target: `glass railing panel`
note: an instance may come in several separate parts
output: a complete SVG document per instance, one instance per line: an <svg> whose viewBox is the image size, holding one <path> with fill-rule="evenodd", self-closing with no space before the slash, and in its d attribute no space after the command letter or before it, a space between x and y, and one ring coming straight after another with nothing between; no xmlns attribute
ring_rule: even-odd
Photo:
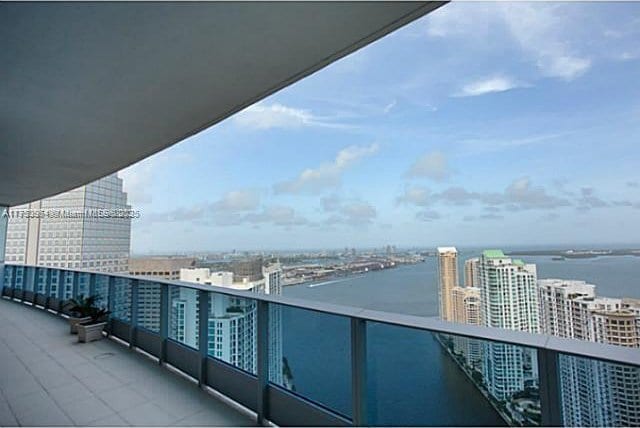
<svg viewBox="0 0 640 428"><path fill-rule="evenodd" d="M169 338L198 350L199 324L199 310L198 306L199 300L197 290L185 287L175 286L169 286L169 321L168 325L169 329L168 334Z"/></svg>
<svg viewBox="0 0 640 428"><path fill-rule="evenodd" d="M48 268L38 267L36 270L36 292L44 295L46 292L47 284Z"/></svg>
<svg viewBox="0 0 640 428"><path fill-rule="evenodd" d="M161 304L161 288L160 284L153 282L140 280L138 283L138 326L159 334L160 328Z"/></svg>
<svg viewBox="0 0 640 428"><path fill-rule="evenodd" d="M350 320L344 317L280 305L270 304L270 326L271 348L269 354L269 374L270 382L283 387L309 400L319 404L347 417L351 417L351 361Z"/></svg>
<svg viewBox="0 0 640 428"><path fill-rule="evenodd" d="M86 272L77 272L76 275L78 275L78 282L77 297L82 296L86 297L90 295L90 274Z"/></svg>
<svg viewBox="0 0 640 428"><path fill-rule="evenodd" d="M588 358L560 354L558 362L560 384L561 410L564 426L640 426L640 367L606 362Z"/></svg>
<svg viewBox="0 0 640 428"><path fill-rule="evenodd" d="M256 374L257 354L256 350L257 340L257 323L256 302L252 299L229 296L217 293L209 292L209 313L207 318L208 324L207 355L223 361L251 374Z"/></svg>
<svg viewBox="0 0 640 428"><path fill-rule="evenodd" d="M96 303L99 307L104 308L108 308L109 290L108 291L109 281L109 276L104 274L96 274L95 283L95 288L94 293L96 297Z"/></svg>
<svg viewBox="0 0 640 428"><path fill-rule="evenodd" d="M34 291L34 283L36 271L36 267L29 266L25 268L25 270L24 289L28 291Z"/></svg>
<svg viewBox="0 0 640 428"><path fill-rule="evenodd" d="M76 297L74 294L74 280L75 272L71 271L62 271L63 283L63 292L62 296L63 300L67 300Z"/></svg>
<svg viewBox="0 0 640 428"><path fill-rule="evenodd" d="M114 284L114 294L113 317L122 321L129 322L131 313L131 281L126 278L115 277Z"/></svg>
<svg viewBox="0 0 640 428"><path fill-rule="evenodd" d="M50 296L55 298L59 298L59 293L62 275L61 271L57 269L49 269L50 277L49 297Z"/></svg>
<svg viewBox="0 0 640 428"><path fill-rule="evenodd" d="M367 326L367 368L368 422L375 425L504 426L508 422L513 425L540 425L540 404L538 388L537 357L534 349L450 335L444 335L409 328L369 322Z"/></svg>
<svg viewBox="0 0 640 428"><path fill-rule="evenodd" d="M15 266L11 265L5 265L4 274L4 286L11 288L13 283L12 282L13 274Z"/></svg>
<svg viewBox="0 0 640 428"><path fill-rule="evenodd" d="M14 288L18 290L20 290L24 288L25 277L26 275L26 270L25 266L15 266L14 271Z"/></svg>

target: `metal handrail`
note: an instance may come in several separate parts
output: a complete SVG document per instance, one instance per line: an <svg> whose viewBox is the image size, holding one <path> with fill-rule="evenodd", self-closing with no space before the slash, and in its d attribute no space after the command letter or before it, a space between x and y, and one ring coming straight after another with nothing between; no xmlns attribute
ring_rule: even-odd
<svg viewBox="0 0 640 428"><path fill-rule="evenodd" d="M427 331L434 333L446 334L556 352L573 356L602 360L608 362L630 365L640 366L640 350L632 348L526 332L448 322L432 317L427 317L388 312L356 307L282 296L263 294L211 285L205 285L181 281L116 273L107 273L84 270L42 266L7 264L5 266L44 268L90 274L183 287L196 290L212 292L229 296L245 298L291 307L345 317Z"/></svg>

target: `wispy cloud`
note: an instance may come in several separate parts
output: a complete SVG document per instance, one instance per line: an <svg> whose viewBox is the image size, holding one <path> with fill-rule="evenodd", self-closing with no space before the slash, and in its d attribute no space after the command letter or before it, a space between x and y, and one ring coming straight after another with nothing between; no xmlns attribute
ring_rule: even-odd
<svg viewBox="0 0 640 428"><path fill-rule="evenodd" d="M350 126L347 124L341 123L332 118L323 117L313 114L310 110L291 107L279 103L269 104L257 103L245 109L234 116L234 122L238 125L243 127L261 130L276 128L287 128L291 129L314 126L319 127L345 128Z"/></svg>
<svg viewBox="0 0 640 428"><path fill-rule="evenodd" d="M531 86L507 76L495 76L491 77L471 82L465 85L457 92L451 95L455 97L471 97L494 93L506 92L513 89L527 87Z"/></svg>
<svg viewBox="0 0 640 428"><path fill-rule="evenodd" d="M568 81L575 79L587 72L592 65L592 59L578 51L577 47L572 43L571 32L577 19L570 13L571 9L564 9L561 5L549 3L503 2L470 4L452 4L437 11L428 17L427 34L431 37L458 37L472 38L472 44L476 39L487 40L490 33L502 31L506 33L513 44L518 47L524 59L532 64L542 76L562 79Z"/></svg>
<svg viewBox="0 0 640 428"><path fill-rule="evenodd" d="M295 194L302 193L315 194L320 193L327 189L334 188L340 185L342 176L344 172L358 161L363 158L374 155L379 149L379 145L375 143L368 146L350 146L338 152L335 158L332 162L324 163L315 168L309 168L304 170L296 178L275 184L274 189L276 193L291 193Z"/></svg>
<svg viewBox="0 0 640 428"><path fill-rule="evenodd" d="M441 152L436 151L425 154L414 162L414 163L405 174L408 178L427 178L436 181L442 181L449 177L451 173L446 157Z"/></svg>

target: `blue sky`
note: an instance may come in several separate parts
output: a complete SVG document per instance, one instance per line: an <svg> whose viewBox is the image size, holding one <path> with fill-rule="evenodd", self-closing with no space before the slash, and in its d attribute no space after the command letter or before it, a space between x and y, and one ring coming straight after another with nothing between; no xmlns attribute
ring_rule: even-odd
<svg viewBox="0 0 640 428"><path fill-rule="evenodd" d="M133 223L132 250L137 253L203 250L370 247L391 244L401 246L579 244L602 243L640 243L640 25L640 3L508 3L452 3L287 88L219 124L121 172L133 206L143 215Z"/></svg>

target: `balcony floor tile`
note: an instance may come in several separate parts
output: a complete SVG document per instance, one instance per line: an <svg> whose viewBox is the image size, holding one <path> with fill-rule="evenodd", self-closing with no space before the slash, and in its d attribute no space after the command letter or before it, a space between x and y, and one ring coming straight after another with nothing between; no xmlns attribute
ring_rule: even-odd
<svg viewBox="0 0 640 428"><path fill-rule="evenodd" d="M0 298L0 355L2 359L0 366L0 426L161 426L182 425L205 426L255 426L255 420L202 391L197 386L140 354L108 339L87 344L77 344L77 336L69 334L67 321L45 311Z"/></svg>

